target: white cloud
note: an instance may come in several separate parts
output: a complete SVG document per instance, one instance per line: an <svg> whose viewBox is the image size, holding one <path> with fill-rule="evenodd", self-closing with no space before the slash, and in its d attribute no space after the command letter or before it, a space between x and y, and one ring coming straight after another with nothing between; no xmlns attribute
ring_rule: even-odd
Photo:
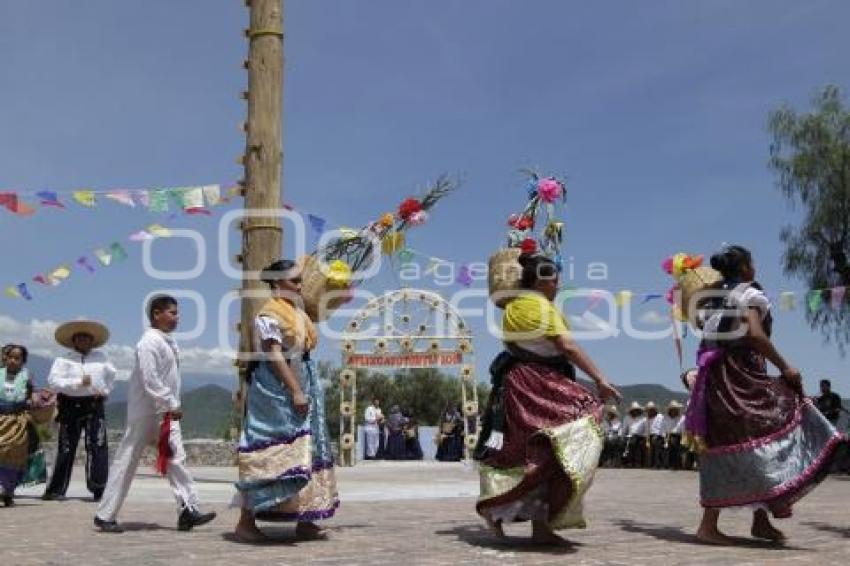
<svg viewBox="0 0 850 566"><path fill-rule="evenodd" d="M34 319L28 322L21 322L7 316L0 315L0 344L14 342L25 346L34 355L51 358L61 354L65 349L54 341L54 333L60 322ZM233 374L234 370L232 363L236 353L231 350L221 348L181 347L181 372L186 373L223 374ZM134 363L135 346L110 343L102 348L119 370L119 380L128 378Z"/></svg>
<svg viewBox="0 0 850 566"><path fill-rule="evenodd" d="M651 310L640 316L639 321L645 324L662 326L660 325L666 325L670 323L670 318L661 314L655 310Z"/></svg>

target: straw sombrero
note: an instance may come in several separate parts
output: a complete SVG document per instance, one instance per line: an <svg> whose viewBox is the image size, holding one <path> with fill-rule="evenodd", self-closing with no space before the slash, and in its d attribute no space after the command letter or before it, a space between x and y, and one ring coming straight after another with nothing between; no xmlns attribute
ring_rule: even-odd
<svg viewBox="0 0 850 566"><path fill-rule="evenodd" d="M619 414L617 407L612 405L607 407L607 411L605 411L609 414L612 414L616 416L620 415Z"/></svg>
<svg viewBox="0 0 850 566"><path fill-rule="evenodd" d="M653 401L650 401L646 404L645 409L645 410L649 411L650 410L657 410L657 406L656 405Z"/></svg>
<svg viewBox="0 0 850 566"><path fill-rule="evenodd" d="M63 324L58 327L55 332L55 340L61 345L68 348L73 348L72 337L77 334L90 334L93 338L93 343L92 348L98 348L107 342L109 338L109 332L106 326L98 322L86 320L75 320Z"/></svg>
<svg viewBox="0 0 850 566"><path fill-rule="evenodd" d="M629 407L628 413L629 412L638 411L642 411L644 410L642 406L636 401L633 401Z"/></svg>
<svg viewBox="0 0 850 566"><path fill-rule="evenodd" d="M677 409L681 410L684 406L682 404L675 400L671 400L668 405L667 408L668 411L672 409Z"/></svg>

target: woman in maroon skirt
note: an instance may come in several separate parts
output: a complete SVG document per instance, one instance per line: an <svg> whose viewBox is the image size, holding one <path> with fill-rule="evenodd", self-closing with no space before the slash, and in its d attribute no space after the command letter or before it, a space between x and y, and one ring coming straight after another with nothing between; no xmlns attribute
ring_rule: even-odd
<svg viewBox="0 0 850 566"><path fill-rule="evenodd" d="M545 544L566 544L565 540L555 534L554 530L585 527L582 509L583 497L592 482L604 441L601 425L603 402L576 382L573 363L593 379L603 400L610 398L620 399L620 395L578 345L571 339L565 319L553 304L558 288L558 270L551 260L537 256L521 256L523 293L506 304L503 322L503 334L506 350L498 356L491 367L493 388L483 422L475 457L480 461L481 493L476 509L498 536L504 536L501 524L531 520L533 540Z"/></svg>
<svg viewBox="0 0 850 566"><path fill-rule="evenodd" d="M711 265L724 277L723 292L703 313L703 340L698 357L699 369L686 416L686 430L700 450L700 492L704 515L696 536L703 542L728 545L732 540L719 531L717 525L721 508L742 506L754 508L751 536L774 541L782 541L785 536L770 523L769 514L779 519L790 517L792 504L806 494L825 476L836 448L845 439L802 394L801 375L777 350L770 339L772 322L769 302L755 278L755 269L750 251L738 246L730 246L711 258ZM780 378L767 375L767 361L780 370Z"/></svg>

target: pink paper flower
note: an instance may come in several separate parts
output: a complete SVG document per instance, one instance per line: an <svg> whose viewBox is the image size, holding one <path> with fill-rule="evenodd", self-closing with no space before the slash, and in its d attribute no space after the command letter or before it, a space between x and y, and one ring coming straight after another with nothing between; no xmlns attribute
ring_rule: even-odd
<svg viewBox="0 0 850 566"><path fill-rule="evenodd" d="M666 273L671 274L673 273L673 258L671 257L667 257L662 264L662 268Z"/></svg>
<svg viewBox="0 0 850 566"><path fill-rule="evenodd" d="M428 220L428 216L427 212L423 210L419 210L419 211L412 213L408 219L408 222L413 226L418 226L424 224Z"/></svg>
<svg viewBox="0 0 850 566"><path fill-rule="evenodd" d="M514 213L509 216L508 221L508 226L516 228L520 217L519 215Z"/></svg>
<svg viewBox="0 0 850 566"><path fill-rule="evenodd" d="M538 184L538 193L542 201L548 203L554 203L562 194L562 185L554 179L550 178L541 179Z"/></svg>

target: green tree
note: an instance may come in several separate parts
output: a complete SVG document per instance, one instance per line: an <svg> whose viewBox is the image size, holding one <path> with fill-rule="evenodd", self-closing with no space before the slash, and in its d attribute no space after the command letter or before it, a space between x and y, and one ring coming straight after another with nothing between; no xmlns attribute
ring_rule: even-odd
<svg viewBox="0 0 850 566"><path fill-rule="evenodd" d="M770 149L770 166L778 175L778 186L792 205L801 207L803 214L799 227L788 225L782 229L780 237L785 246L783 266L786 275L803 280L809 287L809 298L819 290L850 285L850 113L843 103L840 89L828 85L813 101L813 111L801 114L786 106L769 114L769 129L773 137ZM827 308L831 298L827 292L810 303L816 307L823 303L824 307L807 309L806 317L813 330L819 330L827 342L834 340L843 355L850 340L850 319L846 302L835 308Z"/></svg>

